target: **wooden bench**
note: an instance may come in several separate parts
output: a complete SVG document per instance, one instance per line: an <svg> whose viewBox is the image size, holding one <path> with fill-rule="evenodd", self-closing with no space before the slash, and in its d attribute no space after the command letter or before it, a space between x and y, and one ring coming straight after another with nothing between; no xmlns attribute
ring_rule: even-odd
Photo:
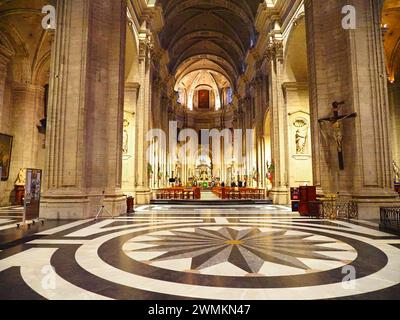
<svg viewBox="0 0 400 320"><path fill-rule="evenodd" d="M162 189L158 189L156 192L156 199L167 200L185 200L200 199L201 197L200 188L193 188L189 189L181 188L166 188Z"/></svg>
<svg viewBox="0 0 400 320"><path fill-rule="evenodd" d="M265 199L266 195L264 189L252 188L242 188L222 187L212 188L212 192L221 199L226 200L224 199L233 200L260 200Z"/></svg>

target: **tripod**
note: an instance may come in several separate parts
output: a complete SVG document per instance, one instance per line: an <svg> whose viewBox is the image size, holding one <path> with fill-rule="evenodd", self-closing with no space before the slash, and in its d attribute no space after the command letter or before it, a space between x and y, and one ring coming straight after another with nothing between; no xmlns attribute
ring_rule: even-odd
<svg viewBox="0 0 400 320"><path fill-rule="evenodd" d="M112 213L105 207L104 203L105 195L105 191L102 192L101 202L101 206L98 211L97 216L96 214L95 221L97 221L101 216L104 211L105 212L113 219L114 219L114 217Z"/></svg>

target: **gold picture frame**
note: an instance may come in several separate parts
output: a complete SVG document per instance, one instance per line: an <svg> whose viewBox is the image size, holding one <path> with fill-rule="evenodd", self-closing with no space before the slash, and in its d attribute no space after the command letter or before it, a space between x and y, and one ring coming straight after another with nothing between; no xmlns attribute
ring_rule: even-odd
<svg viewBox="0 0 400 320"><path fill-rule="evenodd" d="M2 167L1 174L1 181L8 181L9 177L10 167L11 163L11 159L13 140L13 136L8 135L0 133L0 167Z"/></svg>

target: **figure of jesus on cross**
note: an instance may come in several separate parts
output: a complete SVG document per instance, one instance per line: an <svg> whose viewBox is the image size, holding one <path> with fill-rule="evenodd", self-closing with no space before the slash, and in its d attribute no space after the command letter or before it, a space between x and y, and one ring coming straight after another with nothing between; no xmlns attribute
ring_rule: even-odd
<svg viewBox="0 0 400 320"><path fill-rule="evenodd" d="M332 108L333 116L325 118L319 119L319 123L328 122L331 124L335 141L336 141L338 155L339 167L340 171L345 169L344 163L343 144L343 121L347 119L357 117L357 113L353 113L344 115L340 115L339 110L339 106L346 104L344 101L340 102L336 101L332 103Z"/></svg>

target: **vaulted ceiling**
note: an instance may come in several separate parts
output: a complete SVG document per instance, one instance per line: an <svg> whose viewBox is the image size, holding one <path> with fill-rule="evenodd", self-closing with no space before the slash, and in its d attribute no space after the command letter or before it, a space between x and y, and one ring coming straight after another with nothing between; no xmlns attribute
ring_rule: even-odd
<svg viewBox="0 0 400 320"><path fill-rule="evenodd" d="M157 1L162 5L165 17L165 27L159 36L162 46L168 50L170 57L169 71L181 78L186 69L190 72L197 68L220 71L233 82L242 71L245 58L250 47L256 40L256 33L254 27L254 20L258 7L262 0L163 0Z"/></svg>

